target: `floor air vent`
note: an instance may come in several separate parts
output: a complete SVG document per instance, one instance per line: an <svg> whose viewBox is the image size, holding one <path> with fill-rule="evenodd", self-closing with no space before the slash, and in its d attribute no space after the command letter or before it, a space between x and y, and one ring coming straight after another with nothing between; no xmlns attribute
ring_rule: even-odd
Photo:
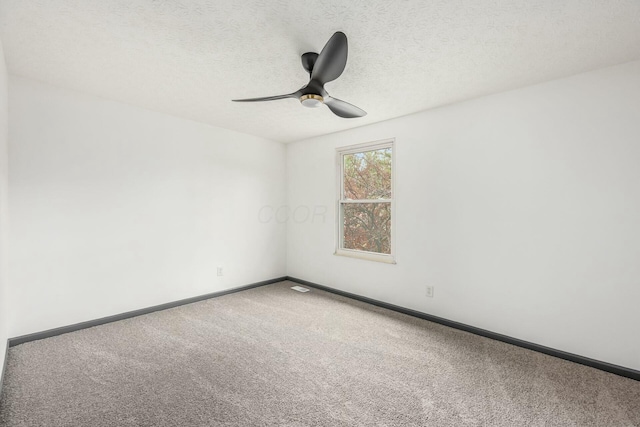
<svg viewBox="0 0 640 427"><path fill-rule="evenodd" d="M299 292L307 292L310 290L307 288L305 288L301 286L294 286L290 288L292 289Z"/></svg>

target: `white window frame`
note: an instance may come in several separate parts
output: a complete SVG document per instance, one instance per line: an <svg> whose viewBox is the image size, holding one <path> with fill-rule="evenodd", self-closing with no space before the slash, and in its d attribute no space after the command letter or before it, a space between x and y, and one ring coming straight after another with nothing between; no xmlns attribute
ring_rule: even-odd
<svg viewBox="0 0 640 427"><path fill-rule="evenodd" d="M395 138L394 138L336 148L337 175L336 232L336 250L334 255L356 258L367 260L392 264L396 264L395 249L395 220L396 216L395 207L396 155ZM343 233L344 222L342 205L350 203L379 203L381 202L388 202L391 206L391 234L390 238L391 250L391 254L383 254L365 251L349 249L345 249L343 242L344 238ZM391 199L364 200L348 200L344 198L344 156L351 154L377 150L390 147L392 151L391 164Z"/></svg>

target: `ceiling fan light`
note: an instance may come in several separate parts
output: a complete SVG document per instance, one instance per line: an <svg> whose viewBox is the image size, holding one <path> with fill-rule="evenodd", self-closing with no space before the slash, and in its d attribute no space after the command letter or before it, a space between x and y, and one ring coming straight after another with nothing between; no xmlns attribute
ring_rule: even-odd
<svg viewBox="0 0 640 427"><path fill-rule="evenodd" d="M320 106L324 103L323 97L319 95L311 94L307 94L300 97L300 101L303 106L310 108L316 108Z"/></svg>

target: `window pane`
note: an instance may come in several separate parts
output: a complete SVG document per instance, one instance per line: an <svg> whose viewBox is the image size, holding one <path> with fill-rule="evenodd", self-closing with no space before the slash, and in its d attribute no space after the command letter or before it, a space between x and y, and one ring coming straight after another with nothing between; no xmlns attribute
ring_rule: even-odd
<svg viewBox="0 0 640 427"><path fill-rule="evenodd" d="M347 204L342 204L343 214L343 248L357 250L387 254L391 254L391 246L390 242L391 234L391 203L349 203Z"/></svg>
<svg viewBox="0 0 640 427"><path fill-rule="evenodd" d="M391 164L392 148L384 148L382 149L352 154L347 154L343 156L344 166L344 198L353 200L370 199L391 199Z"/></svg>

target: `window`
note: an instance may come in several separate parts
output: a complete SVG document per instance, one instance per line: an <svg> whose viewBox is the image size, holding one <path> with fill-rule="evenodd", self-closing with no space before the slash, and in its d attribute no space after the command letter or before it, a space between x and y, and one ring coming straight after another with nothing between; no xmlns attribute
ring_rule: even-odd
<svg viewBox="0 0 640 427"><path fill-rule="evenodd" d="M393 154L393 139L377 142L357 145L348 147L338 148L337 158L338 166L338 233L336 254L395 264L394 255L393 230L394 209L393 188L394 181Z"/></svg>

